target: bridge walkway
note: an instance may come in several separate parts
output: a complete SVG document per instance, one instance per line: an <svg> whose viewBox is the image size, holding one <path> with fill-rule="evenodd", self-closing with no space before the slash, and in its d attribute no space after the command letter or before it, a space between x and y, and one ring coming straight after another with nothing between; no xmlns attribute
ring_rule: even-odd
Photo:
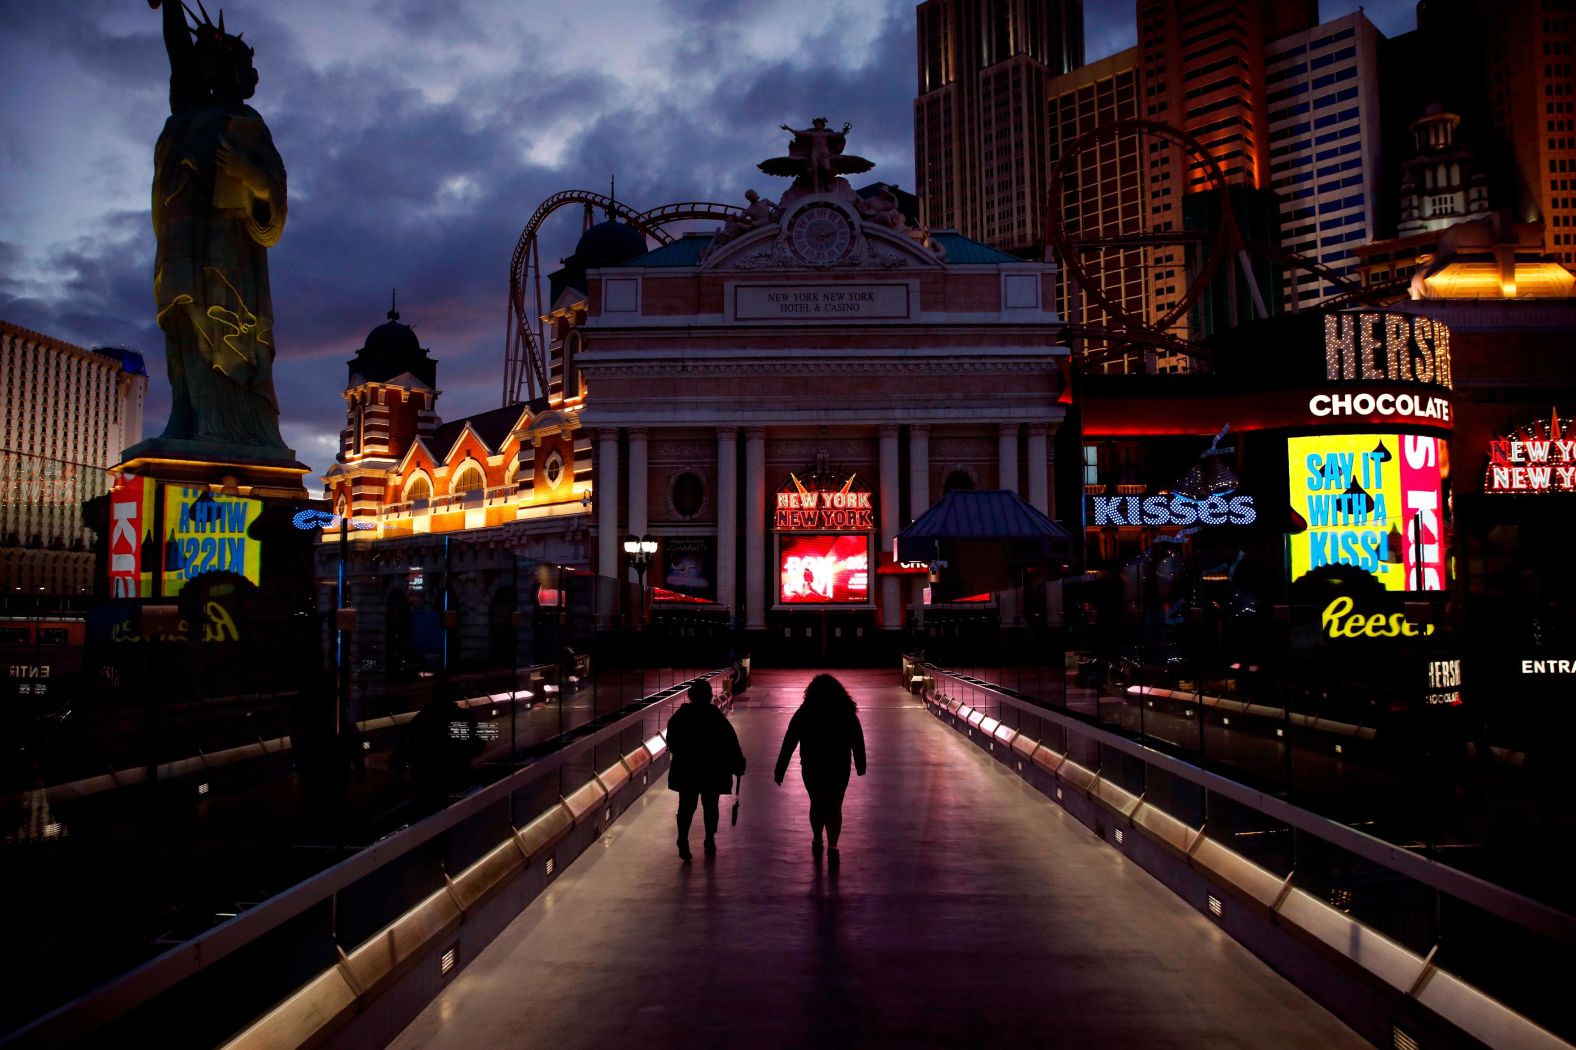
<svg viewBox="0 0 1576 1050"><path fill-rule="evenodd" d="M870 758L869 774L848 789L841 863L834 869L810 854L806 799L795 768L779 789L769 775L783 731L812 671L760 671L732 716L749 762L737 827L723 826L715 858L702 856L697 813L692 864L679 863L674 843L675 794L649 791L444 989L393 1044L396 1048L500 1046L578 1047L1059 1045L1173 1047L1338 1047L1367 1045L1344 1025L1063 811L926 712L889 671L838 672L858 701Z"/></svg>

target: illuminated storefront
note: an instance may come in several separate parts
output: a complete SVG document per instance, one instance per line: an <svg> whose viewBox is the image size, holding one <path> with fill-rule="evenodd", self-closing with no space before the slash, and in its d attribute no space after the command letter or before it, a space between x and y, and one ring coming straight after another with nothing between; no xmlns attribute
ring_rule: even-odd
<svg viewBox="0 0 1576 1050"><path fill-rule="evenodd" d="M394 568L370 568L370 553L396 543L403 561L432 569L442 535L497 550L505 576L510 556L577 569L599 629L629 626L642 599L656 611L678 605L716 615L757 657L783 646L785 657L873 659L895 652L923 604L923 578L890 571L891 539L946 491L960 487L1010 490L1054 517L1052 441L1068 407L1052 264L1021 260L955 234L918 229L877 186L859 192L839 178L824 187L797 181L780 199L712 234L688 235L652 249L627 224L611 220L591 227L553 284L544 399L493 411L500 418L440 422L434 413L436 373L408 330L376 331L352 364L344 452L328 478L337 504L377 525L351 543L359 572L382 572L395 589ZM627 563L622 541L629 536L654 537L659 549L640 575ZM457 601L462 622L488 599L480 593ZM472 461L479 477L463 488ZM1003 620L1022 615L1008 602Z"/></svg>
<svg viewBox="0 0 1576 1050"><path fill-rule="evenodd" d="M1214 374L1163 385L1150 377L1091 377L1083 386L1084 498L1088 570L1068 595L1075 644L1104 661L1124 660L1157 674L1209 680L1222 691L1300 694L1302 704L1358 721L1461 701L1461 679L1429 667L1456 658L1444 600L1455 584L1457 556L1451 495L1454 400L1450 329L1442 323L1378 310L1284 318L1232 333L1218 354ZM1268 346L1274 346L1275 368L1265 367Z"/></svg>

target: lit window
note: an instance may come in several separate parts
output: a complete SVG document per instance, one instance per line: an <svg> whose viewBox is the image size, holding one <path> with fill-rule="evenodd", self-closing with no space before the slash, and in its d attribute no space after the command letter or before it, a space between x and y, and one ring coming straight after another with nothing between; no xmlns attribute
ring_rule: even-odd
<svg viewBox="0 0 1576 1050"><path fill-rule="evenodd" d="M463 494L483 490L485 486L485 479L480 469L474 464L469 464L461 470L452 483L451 490L452 494Z"/></svg>

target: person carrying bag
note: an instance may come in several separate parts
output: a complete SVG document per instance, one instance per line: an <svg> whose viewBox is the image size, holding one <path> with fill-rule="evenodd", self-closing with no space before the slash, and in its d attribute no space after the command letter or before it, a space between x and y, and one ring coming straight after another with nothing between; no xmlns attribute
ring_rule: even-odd
<svg viewBox="0 0 1576 1050"><path fill-rule="evenodd" d="M679 794L677 816L678 850L681 861L689 862L692 858L688 843L690 828L697 803L702 807L705 834L703 849L708 856L716 852L715 837L719 822L719 797L734 787L735 778L744 774L746 762L735 731L725 715L713 705L711 687L708 681L698 680L689 687L688 702L674 712L668 724L667 743L671 754L668 787Z"/></svg>

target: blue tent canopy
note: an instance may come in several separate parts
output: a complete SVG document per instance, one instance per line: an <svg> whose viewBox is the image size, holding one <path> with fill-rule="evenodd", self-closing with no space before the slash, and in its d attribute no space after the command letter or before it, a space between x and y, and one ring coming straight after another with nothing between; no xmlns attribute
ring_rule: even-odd
<svg viewBox="0 0 1576 1050"><path fill-rule="evenodd" d="M1059 570L1072 560L1073 538L1068 531L1013 492L1005 490L961 490L948 493L896 537L896 558L904 562L946 562L951 572L979 590L997 590L1010 585L1015 569L1035 567Z"/></svg>

